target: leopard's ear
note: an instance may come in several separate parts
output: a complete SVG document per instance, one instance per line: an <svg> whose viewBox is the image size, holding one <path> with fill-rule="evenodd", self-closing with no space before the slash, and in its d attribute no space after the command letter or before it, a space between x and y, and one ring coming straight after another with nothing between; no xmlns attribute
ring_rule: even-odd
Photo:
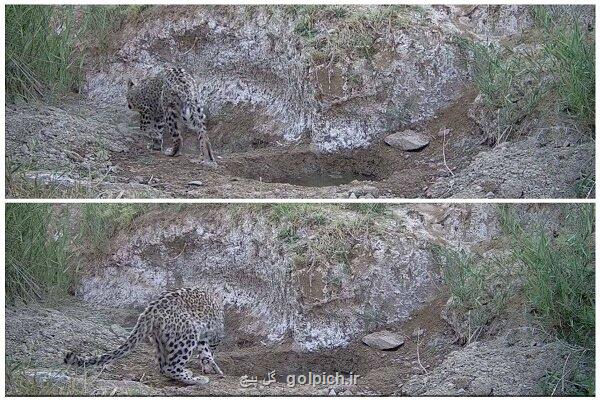
<svg viewBox="0 0 600 400"><path fill-rule="evenodd" d="M134 86L134 84L132 80L130 79L128 79L127 86L128 84L128 88L130 88Z"/></svg>

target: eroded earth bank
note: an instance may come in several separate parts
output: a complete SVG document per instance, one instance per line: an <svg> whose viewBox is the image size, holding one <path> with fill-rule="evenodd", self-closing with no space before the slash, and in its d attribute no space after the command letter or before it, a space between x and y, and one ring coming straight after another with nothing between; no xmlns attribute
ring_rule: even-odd
<svg viewBox="0 0 600 400"><path fill-rule="evenodd" d="M593 231L581 231L594 213L589 206L524 205L517 207L498 207L494 205L274 205L180 206L89 205L55 206L55 215L68 218L71 234L87 223L94 207L108 207L102 214L125 221L103 240L87 231L85 237L75 239L77 275L68 295L49 300L15 303L6 308L7 389L9 394L164 395L516 395L569 394L593 391L593 383L583 378L594 374L593 348L574 344L541 318L543 308L533 305L529 291L535 275L521 252L532 237L544 237L550 244L538 254L558 256L558 249L585 242L583 262L593 282ZM207 385L184 386L159 375L152 346L144 342L129 356L102 369L66 367L62 362L66 350L94 354L116 348L127 336L144 306L163 290L196 285L208 286L226 297L225 338L216 351L216 359L225 374L223 378L212 377ZM356 384L300 385L288 387L288 377L309 374L360 374ZM363 343L363 336L388 330L397 342L392 350L384 351ZM242 388L240 378L257 377L258 385ZM265 384L261 381L273 370L276 381ZM200 366L194 357L189 367L198 374ZM49 224L56 241L59 235L54 231L56 224Z"/></svg>
<svg viewBox="0 0 600 400"><path fill-rule="evenodd" d="M594 191L593 74L576 70L571 75L583 74L583 81L571 82L560 74L570 68L556 53L563 25L575 33L579 54L593 51L595 14L592 6L539 7L478 5L474 6L202 6L142 7L124 15L97 46L84 36L77 45L85 54L80 92L49 101L9 102L6 108L7 190L8 197L58 197L359 198L422 197L493 198L552 198L592 196ZM208 118L208 129L219 164L213 169L197 162L199 151L190 135L183 155L174 159L148 149L149 139L142 135L136 115L127 109L125 98L127 79L138 81L173 65L183 66L195 76ZM574 86L591 93L591 104L570 105L566 91ZM386 139L393 134L408 136L407 141ZM86 10L76 10L75 19Z"/></svg>

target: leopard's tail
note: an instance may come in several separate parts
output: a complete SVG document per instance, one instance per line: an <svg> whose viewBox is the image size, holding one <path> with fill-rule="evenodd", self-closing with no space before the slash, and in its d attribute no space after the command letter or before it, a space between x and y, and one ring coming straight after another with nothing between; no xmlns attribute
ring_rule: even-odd
<svg viewBox="0 0 600 400"><path fill-rule="evenodd" d="M149 334L151 330L151 321L146 317L146 313L142 313L138 318L138 321L127 339L123 344L113 351L97 356L83 356L77 355L72 352L67 353L64 358L64 363L72 365L83 366L87 366L102 365L124 357L130 353L140 341L146 338Z"/></svg>

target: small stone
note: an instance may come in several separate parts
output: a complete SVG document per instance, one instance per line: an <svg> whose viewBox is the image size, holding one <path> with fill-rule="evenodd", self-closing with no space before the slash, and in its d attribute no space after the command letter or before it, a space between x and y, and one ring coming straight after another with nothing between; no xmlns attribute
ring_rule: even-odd
<svg viewBox="0 0 600 400"><path fill-rule="evenodd" d="M422 134L411 130L406 130L401 132L397 132L387 136L384 139L385 143L393 147L406 151L418 151L424 148L429 144L430 140L429 138Z"/></svg>
<svg viewBox="0 0 600 400"><path fill-rule="evenodd" d="M399 347L404 344L404 340L401 335L385 330L376 332L370 334L363 337L362 342L368 346L381 350L393 350Z"/></svg>
<svg viewBox="0 0 600 400"><path fill-rule="evenodd" d="M199 181L191 181L187 183L188 185L193 186L203 186L204 184L203 182Z"/></svg>
<svg viewBox="0 0 600 400"><path fill-rule="evenodd" d="M355 193L353 192L352 192L349 197L351 199L357 199L357 197Z"/></svg>
<svg viewBox="0 0 600 400"><path fill-rule="evenodd" d="M443 128L439 130L437 136L443 138L443 137L447 137L451 132L451 129L447 128Z"/></svg>
<svg viewBox="0 0 600 400"><path fill-rule="evenodd" d="M69 150L65 150L65 152L68 158L76 162L82 162L84 161L84 157L83 157L77 153Z"/></svg>
<svg viewBox="0 0 600 400"><path fill-rule="evenodd" d="M470 385L470 391L473 395L478 396L489 396L493 391L492 383L488 380L480 377L473 380Z"/></svg>
<svg viewBox="0 0 600 400"><path fill-rule="evenodd" d="M453 383L455 388L460 389L466 389L469 385L472 379L466 376L459 376L455 378L454 377Z"/></svg>
<svg viewBox="0 0 600 400"><path fill-rule="evenodd" d="M426 330L421 328L417 328L413 331L412 336L415 337L422 337L424 335L425 331Z"/></svg>
<svg viewBox="0 0 600 400"><path fill-rule="evenodd" d="M26 375L34 379L35 382L39 384L42 383L65 384L70 382L71 378L69 376L59 372L53 371L27 371Z"/></svg>
<svg viewBox="0 0 600 400"><path fill-rule="evenodd" d="M333 388L331 389L330 390L328 394L331 396L336 396L336 393L334 389Z"/></svg>

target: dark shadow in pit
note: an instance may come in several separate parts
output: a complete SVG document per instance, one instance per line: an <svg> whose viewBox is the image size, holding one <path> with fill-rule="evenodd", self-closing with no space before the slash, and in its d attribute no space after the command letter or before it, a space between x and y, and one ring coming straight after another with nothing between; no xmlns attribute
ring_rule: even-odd
<svg viewBox="0 0 600 400"><path fill-rule="evenodd" d="M391 159L380 152L365 150L331 154L321 154L308 150L286 148L266 151L258 150L250 153L238 154L223 162L223 167L229 175L271 183L286 183L299 186L321 187L342 185L355 181L382 181L392 173L393 164Z"/></svg>
<svg viewBox="0 0 600 400"><path fill-rule="evenodd" d="M289 376L297 377L301 375L307 377L309 372L313 375L343 376L348 379L351 375L362 375L366 373L366 364L359 355L346 349L339 349L308 353L294 351L289 348L280 348L255 347L223 353L216 353L217 362L229 376L249 376L256 377L260 380L268 377L270 373L274 371L274 378L279 382L286 382Z"/></svg>

